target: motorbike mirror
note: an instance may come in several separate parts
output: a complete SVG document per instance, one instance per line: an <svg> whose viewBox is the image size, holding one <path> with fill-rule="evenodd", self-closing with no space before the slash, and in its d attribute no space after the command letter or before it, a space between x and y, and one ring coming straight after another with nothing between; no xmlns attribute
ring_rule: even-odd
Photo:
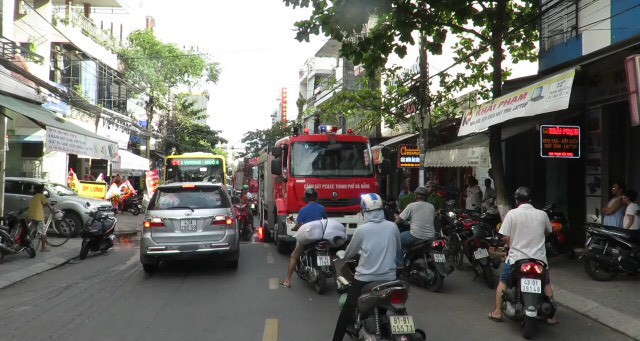
<svg viewBox="0 0 640 341"><path fill-rule="evenodd" d="M47 199L48 197L49 199L50 195L49 191L45 190L44 189L43 194Z"/></svg>

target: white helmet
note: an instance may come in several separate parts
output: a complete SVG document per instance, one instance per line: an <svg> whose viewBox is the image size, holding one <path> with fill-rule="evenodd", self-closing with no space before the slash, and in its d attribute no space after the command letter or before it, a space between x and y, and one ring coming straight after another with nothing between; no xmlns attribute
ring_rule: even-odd
<svg viewBox="0 0 640 341"><path fill-rule="evenodd" d="M367 194L363 194L361 197L361 210L364 212L369 212L371 211L383 209L383 202L381 198L378 194L373 193L369 193Z"/></svg>

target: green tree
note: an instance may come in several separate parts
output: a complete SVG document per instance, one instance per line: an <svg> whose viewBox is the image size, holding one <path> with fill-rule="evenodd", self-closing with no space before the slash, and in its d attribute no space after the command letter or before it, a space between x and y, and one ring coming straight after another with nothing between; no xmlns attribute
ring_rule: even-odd
<svg viewBox="0 0 640 341"><path fill-rule="evenodd" d="M243 158L248 157L250 158L259 156L259 151L268 146L274 146L277 141L282 138L291 135L292 129L297 123L290 122L284 127L280 122L276 122L270 129L260 129L247 132L242 139L241 142L245 144L245 153L239 153L239 158Z"/></svg>
<svg viewBox="0 0 640 341"><path fill-rule="evenodd" d="M164 43L156 38L152 30L146 30L134 31L129 37L129 46L118 53L123 64L125 79L132 83L131 95L144 97L146 111L148 116L148 132L151 133L151 123L157 110L168 110L166 104L170 99L170 91L176 87L182 85L193 86L206 82L217 83L219 75L219 64L210 61L207 55L189 51L184 51L173 44ZM146 153L150 152L149 145Z"/></svg>
<svg viewBox="0 0 640 341"><path fill-rule="evenodd" d="M509 59L513 64L523 60L534 61L537 57L536 43L538 39L538 32L535 24L542 14L564 2L550 0L539 10L538 1L502 0L417 0L413 1L395 0L337 0L333 1L283 0L288 5L314 8L309 19L296 22L298 40L308 40L310 35L317 35L322 31L325 35L342 42L341 54L357 64L363 64L368 72L372 74L386 65L389 56L393 53L403 58L406 54L408 46L416 44L415 34L427 37L425 44L428 51L433 54L442 54L444 45L450 35L456 39L452 50L454 63L463 66L464 71L445 70L439 74L439 89L432 97L431 105L449 115L458 108L453 95L476 89L477 97L486 99L499 97L502 93L502 83L510 73L504 66L504 61ZM500 212L503 216L509 208L504 180L501 145L501 127L495 126L490 128L491 173L496 187ZM375 24L363 35L372 17L376 19ZM418 81L432 83L433 77Z"/></svg>
<svg viewBox="0 0 640 341"><path fill-rule="evenodd" d="M167 122L168 126L166 139L165 150L168 155L175 151L176 154L181 154L187 152L195 152L199 151L210 152L214 152L215 146L219 143L227 143L227 140L219 137L218 133L205 124L197 123L206 120L207 114L205 110L195 108L195 101L189 98L188 94L179 94L175 96L171 112L171 117Z"/></svg>

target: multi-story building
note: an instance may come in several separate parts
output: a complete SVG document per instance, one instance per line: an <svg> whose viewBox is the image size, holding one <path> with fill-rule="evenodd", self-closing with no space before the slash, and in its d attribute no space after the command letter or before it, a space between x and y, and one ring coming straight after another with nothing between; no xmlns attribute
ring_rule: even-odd
<svg viewBox="0 0 640 341"><path fill-rule="evenodd" d="M111 162L118 161L125 166L132 156L127 151L131 132L140 132L136 122L127 111L128 85L119 73L117 52L125 38L122 26L116 26L121 32L117 34L113 25L98 24L91 19L96 9L126 10L127 5L125 0L88 0L78 3L68 0L33 0L29 1L2 1L2 46L13 48L0 56L0 62L11 77L2 77L0 82L12 86L2 89L7 98L3 98L0 104L12 119L8 125L9 147L6 169L6 175L40 177L65 184L68 168L74 168L81 177L91 172L108 174L112 170ZM140 27L144 27L144 21L140 21Z"/></svg>

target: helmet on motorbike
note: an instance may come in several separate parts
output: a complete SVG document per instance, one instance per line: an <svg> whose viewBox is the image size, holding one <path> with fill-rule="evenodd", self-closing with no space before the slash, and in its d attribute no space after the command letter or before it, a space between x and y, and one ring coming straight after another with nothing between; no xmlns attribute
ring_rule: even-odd
<svg viewBox="0 0 640 341"><path fill-rule="evenodd" d="M425 187L419 187L414 191L414 195L417 197L420 197L424 199L426 199L428 196L428 192Z"/></svg>
<svg viewBox="0 0 640 341"><path fill-rule="evenodd" d="M312 187L310 187L305 190L304 197L305 200L316 200L318 195L316 190Z"/></svg>
<svg viewBox="0 0 640 341"><path fill-rule="evenodd" d="M516 201L521 202L529 202L532 194L530 189L527 187L522 186L518 188L515 192L514 197Z"/></svg>
<svg viewBox="0 0 640 341"><path fill-rule="evenodd" d="M245 185L242 186L242 190L246 190L247 192L249 190L249 186L245 184Z"/></svg>
<svg viewBox="0 0 640 341"><path fill-rule="evenodd" d="M381 198L378 194L373 193L369 193L361 196L361 210L364 212L368 212L376 210L380 210L383 209L383 202Z"/></svg>

